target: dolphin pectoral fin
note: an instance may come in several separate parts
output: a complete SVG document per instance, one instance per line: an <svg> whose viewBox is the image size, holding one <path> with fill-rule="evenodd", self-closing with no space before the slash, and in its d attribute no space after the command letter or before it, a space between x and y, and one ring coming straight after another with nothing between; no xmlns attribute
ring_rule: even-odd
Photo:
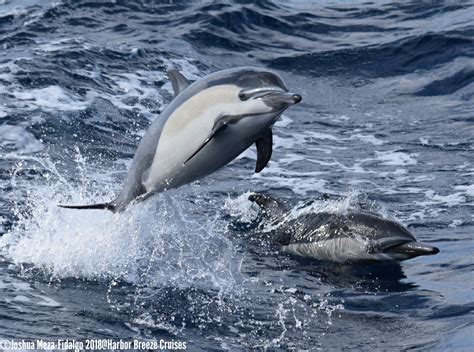
<svg viewBox="0 0 474 352"><path fill-rule="evenodd" d="M185 164L187 163L205 147L215 136L215 135L226 128L228 123L233 123L233 117L225 116L223 116L216 121L209 135L201 145L184 163Z"/></svg>
<svg viewBox="0 0 474 352"><path fill-rule="evenodd" d="M255 170L256 174L263 170L268 163L271 157L272 153L272 141L273 139L272 134L272 130L269 128L260 138L256 140L257 154L257 160Z"/></svg>
<svg viewBox="0 0 474 352"><path fill-rule="evenodd" d="M190 83L181 73L174 69L170 69L167 73L169 78L171 81L175 95L176 96L182 91L190 85Z"/></svg>
<svg viewBox="0 0 474 352"><path fill-rule="evenodd" d="M102 209L111 210L113 213L115 210L115 206L111 203L97 203L99 204L79 205L66 205L58 204L58 207L70 209Z"/></svg>
<svg viewBox="0 0 474 352"><path fill-rule="evenodd" d="M186 164L196 155L209 143L212 138L212 136L209 136L200 147L189 157L188 158L184 163L185 164Z"/></svg>

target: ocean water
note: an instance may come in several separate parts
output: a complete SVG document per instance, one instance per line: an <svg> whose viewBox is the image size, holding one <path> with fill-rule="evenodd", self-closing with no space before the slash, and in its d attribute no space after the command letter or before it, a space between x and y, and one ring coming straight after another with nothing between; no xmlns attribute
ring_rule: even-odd
<svg viewBox="0 0 474 352"><path fill-rule="evenodd" d="M474 347L474 3L467 1L427 1L423 2L353 1L68 1L0 0L0 339L124 339L186 341L188 350L404 350L471 351ZM165 68L174 66L192 80L214 71L244 65L270 68L281 74L292 91L302 94L303 102L287 110L274 128L274 154L268 166L260 175L253 174L256 155L253 147L219 171L195 183L156 196L120 214L97 211L76 211L57 208L56 204L109 201L118 192L141 136L173 96ZM296 258L258 240L258 210L247 201L247 195L255 190L292 203L297 211L326 192L332 196L329 206L339 211L362 204L406 225L419 240L440 247L440 254L391 265L358 266L338 265Z"/></svg>

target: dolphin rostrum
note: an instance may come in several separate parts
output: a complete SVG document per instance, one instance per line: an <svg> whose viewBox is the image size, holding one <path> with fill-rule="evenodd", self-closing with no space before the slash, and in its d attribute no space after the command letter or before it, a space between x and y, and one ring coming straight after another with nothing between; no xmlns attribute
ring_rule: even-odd
<svg viewBox="0 0 474 352"><path fill-rule="evenodd" d="M255 142L257 149L257 160L255 172L259 172L267 165L272 153L272 126L282 113L288 107L301 101L301 95L291 93L279 75L265 69L250 67L241 67L216 72L197 80L192 84L176 70L169 70L168 74L176 96L159 117L154 120L139 144L121 191L115 199L107 203L87 205L60 205L61 207L80 209L107 209L116 212L123 211L130 203L141 201L156 193L182 186L212 173L227 164Z"/></svg>
<svg viewBox="0 0 474 352"><path fill-rule="evenodd" d="M381 262L406 260L419 256L437 254L440 250L433 246L418 242L414 236L403 226L397 222L383 218L376 213L365 211L348 211L342 214L326 211L307 213L295 217L291 215L291 210L284 204L266 195L255 193L249 196L249 200L259 205L262 212L262 219L272 224L273 230L270 234L270 241L279 244L283 251L305 257L342 263Z"/></svg>

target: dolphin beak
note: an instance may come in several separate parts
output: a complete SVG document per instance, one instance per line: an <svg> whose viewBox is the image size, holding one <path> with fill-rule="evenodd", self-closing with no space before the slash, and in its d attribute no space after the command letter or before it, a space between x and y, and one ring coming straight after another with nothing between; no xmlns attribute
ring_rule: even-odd
<svg viewBox="0 0 474 352"><path fill-rule="evenodd" d="M302 96L298 94L288 92L280 91L276 91L269 93L261 98L268 106L275 107L279 107L293 105L298 103L302 100Z"/></svg>

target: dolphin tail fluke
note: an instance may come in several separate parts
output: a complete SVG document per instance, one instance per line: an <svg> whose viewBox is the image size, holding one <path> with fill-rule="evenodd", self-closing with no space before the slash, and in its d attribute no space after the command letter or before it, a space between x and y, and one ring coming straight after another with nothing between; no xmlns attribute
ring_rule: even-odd
<svg viewBox="0 0 474 352"><path fill-rule="evenodd" d="M390 248L388 252L400 253L405 254L413 258L414 257L426 255L433 255L439 253L439 249L436 247L414 241L416 242L409 242L398 245Z"/></svg>
<svg viewBox="0 0 474 352"><path fill-rule="evenodd" d="M73 209L104 209L109 210L114 212L115 211L115 207L113 204L109 203L97 203L99 204L79 205L65 205L59 204L58 206L62 208Z"/></svg>

